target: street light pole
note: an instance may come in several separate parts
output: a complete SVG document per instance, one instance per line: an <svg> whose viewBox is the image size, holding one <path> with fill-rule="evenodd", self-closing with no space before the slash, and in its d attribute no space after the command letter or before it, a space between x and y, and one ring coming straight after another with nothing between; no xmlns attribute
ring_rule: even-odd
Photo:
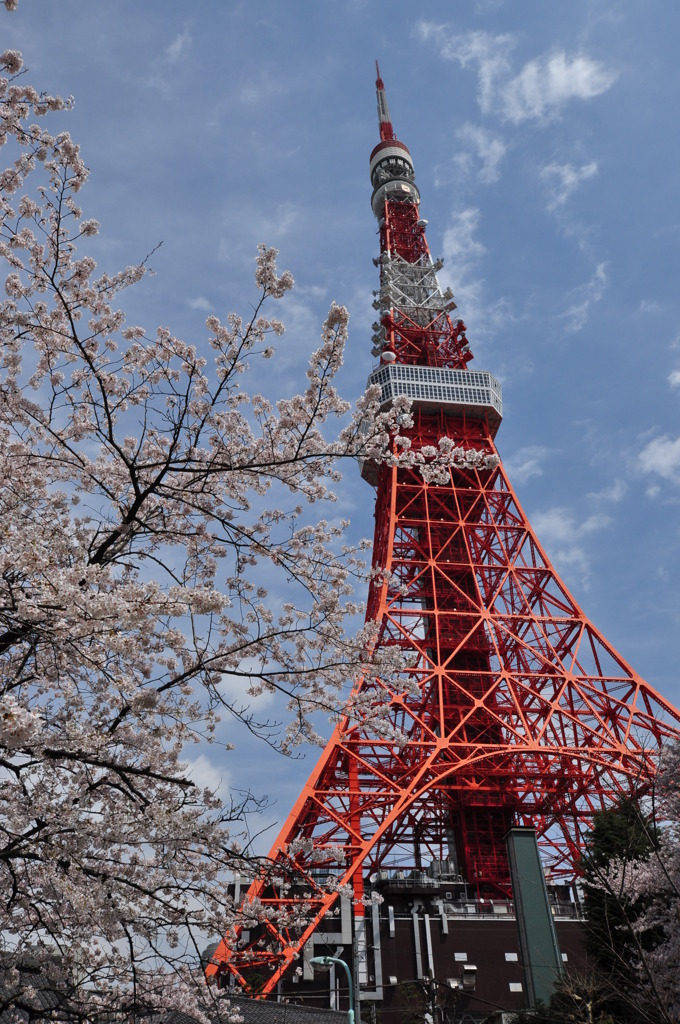
<svg viewBox="0 0 680 1024"><path fill-rule="evenodd" d="M352 977L349 967L346 962L338 958L330 956L320 956L311 958L310 963L314 965L330 967L332 964L341 965L346 974L349 988L349 1008L347 1012L347 1016L348 1024L354 1024L355 1019L354 1010L354 991Z"/></svg>

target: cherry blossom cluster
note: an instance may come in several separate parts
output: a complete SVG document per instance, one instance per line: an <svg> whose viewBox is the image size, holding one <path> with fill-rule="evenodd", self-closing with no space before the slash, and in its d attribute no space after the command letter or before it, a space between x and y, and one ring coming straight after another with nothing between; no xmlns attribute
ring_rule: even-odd
<svg viewBox="0 0 680 1024"><path fill-rule="evenodd" d="M292 275L277 269L276 250L260 245L255 262L256 297L249 315L210 316L192 341L126 321L120 296L147 274L146 259L115 272L100 271L88 248L100 225L79 206L88 168L62 122L72 101L39 92L26 82L20 53L8 49L0 57L0 143L7 162L0 174L0 255L4 296L0 304L0 760L0 869L4 898L0 912L0 1012L40 1018L41 997L33 982L37 972L63 995L64 1018L113 1021L169 1007L233 1019L234 1011L201 983L200 949L210 940L274 913L255 903L244 910L234 905L224 880L249 868L243 819L258 803L251 795L226 803L194 785L184 764L193 743L213 740L220 716L232 716L272 743L266 724L258 724L257 699L275 693L288 710L282 753L319 738L312 723L320 708L332 718L349 713L361 726L400 745L404 740L390 718L390 700L418 690L398 648L376 643L377 625L370 621L357 634L350 623L363 610L354 597L356 584L366 587L365 542L349 544L346 524L328 515L343 463L360 461L414 469L429 481L448 479L452 467L490 469L491 457L442 440L437 448L414 450L400 431L412 421L406 398L382 409L379 387L370 388L353 409L335 387L348 335L348 312L332 304L298 395L272 397L248 389L285 329L271 307L293 287ZM293 923L309 910L301 901L284 912Z"/></svg>
<svg viewBox="0 0 680 1024"><path fill-rule="evenodd" d="M247 868L243 819L258 803L251 795L225 802L194 785L184 764L193 743L213 740L220 716L233 716L272 742L256 711L259 696L275 693L287 704L287 729L279 744L284 754L317 737L313 715L349 713L375 730L390 731L374 694L346 703L351 682L366 674L392 693L404 688L398 651L378 649L372 622L357 634L345 624L362 610L353 595L357 580L366 585L365 543L348 544L346 523L327 517L343 462L359 459L426 467L451 461L448 450L422 457L394 439L409 415L408 402L381 410L379 389L370 389L353 410L334 385L347 341L348 312L332 304L299 394L274 400L247 388L258 360L272 358L284 325L269 309L294 286L291 274L277 271L276 251L261 245L255 263L256 298L249 315L210 316L194 341L128 322L119 305L122 293L145 277L146 260L113 273L99 270L87 246L100 227L78 204L88 173L79 149L61 124L72 102L36 91L24 78L21 55L10 49L0 56L0 135L7 166L0 173L0 254L4 295L0 305L0 761L0 869L4 898L0 912L0 1013L40 1019L37 974L61 993L64 1020L119 1021L168 1007L233 1020L235 1010L202 984L200 948L243 923L224 880ZM241 683L241 698L234 701L224 680ZM296 921L308 910L303 901L287 912ZM252 905L246 911L257 920L273 911Z"/></svg>

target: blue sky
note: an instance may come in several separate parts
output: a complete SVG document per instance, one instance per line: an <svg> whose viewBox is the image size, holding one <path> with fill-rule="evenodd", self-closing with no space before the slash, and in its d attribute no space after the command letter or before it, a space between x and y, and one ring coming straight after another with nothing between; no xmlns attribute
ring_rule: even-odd
<svg viewBox="0 0 680 1024"><path fill-rule="evenodd" d="M503 381L505 419L496 440L521 502L567 586L611 643L664 695L680 705L676 648L680 631L680 297L677 284L680 259L680 139L678 129L680 6L672 0L645 5L629 0L426 2L347 0L228 2L21 0L17 14L2 14L2 44L23 50L35 87L76 96L75 110L64 119L92 171L81 205L102 223L97 256L108 271L139 260L162 240L152 262L157 274L129 294L129 319L151 328L161 322L186 339L201 342L206 315L244 309L252 295L253 253L261 240L278 248L297 285L280 312L288 327L275 370L283 392L295 389L331 299L352 311L350 349L341 384L348 398L358 395L372 366L370 332L378 239L369 201L368 156L377 139L374 60L379 57L396 133L412 150L432 255L446 258L442 279L453 288L476 357L470 368L489 369ZM285 815L314 761L290 767L264 760L243 742L222 764L216 749L203 754L200 769L267 792L279 802L272 816ZM357 535L371 535L373 496L351 471L338 495Z"/></svg>

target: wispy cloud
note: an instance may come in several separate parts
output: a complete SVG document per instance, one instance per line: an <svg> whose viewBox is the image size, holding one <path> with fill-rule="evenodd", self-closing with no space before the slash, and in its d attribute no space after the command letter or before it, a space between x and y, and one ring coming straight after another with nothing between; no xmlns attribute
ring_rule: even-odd
<svg viewBox="0 0 680 1024"><path fill-rule="evenodd" d="M576 167L570 164L561 164L552 162L542 167L540 173L542 178L547 184L549 192L549 198L548 209L554 210L565 205L570 196L580 184L595 176L598 172L598 166L596 162L592 162Z"/></svg>
<svg viewBox="0 0 680 1024"><path fill-rule="evenodd" d="M443 287L450 286L455 294L459 315L465 319L472 332L470 336L473 352L480 357L480 341L493 340L500 330L506 330L517 318L517 312L513 304L503 295L492 300L485 294L484 279L481 275L481 263L488 250L476 235L480 219L478 207L467 207L454 212L443 238L442 254L445 260L445 266L438 276ZM516 360L513 364L513 370L517 370Z"/></svg>
<svg viewBox="0 0 680 1024"><path fill-rule="evenodd" d="M444 58L450 60L456 60L463 67L477 65L479 80L479 101L481 109L486 113L493 108L498 91L499 82L507 80L511 74L508 54L514 44L513 37L507 34L494 36L488 33L480 31L459 34L452 32L449 26L422 21L417 27L417 36L424 41L433 40Z"/></svg>
<svg viewBox="0 0 680 1024"><path fill-rule="evenodd" d="M508 459L504 459L504 468L513 482L522 484L534 477L542 476L543 470L543 464L551 453L551 449L544 446L534 445L520 448Z"/></svg>
<svg viewBox="0 0 680 1024"><path fill-rule="evenodd" d="M485 246L474 237L479 221L479 209L470 207L459 211L454 214L453 222L445 233L444 242L448 259L462 263L468 263L478 260L486 251Z"/></svg>
<svg viewBox="0 0 680 1024"><path fill-rule="evenodd" d="M476 276L479 262L486 251L485 247L475 236L479 221L479 209L470 207L455 212L452 217L452 221L443 238L443 255L446 262L446 269L439 275L443 285L455 286L457 300L462 312L473 321L482 306L482 295L483 279Z"/></svg>
<svg viewBox="0 0 680 1024"><path fill-rule="evenodd" d="M565 569L577 575L584 589L589 586L590 574L590 556L586 542L590 535L607 527L611 522L611 518L603 513L595 513L579 523L571 511L563 507L555 507L532 515L532 525L548 556L560 570Z"/></svg>
<svg viewBox="0 0 680 1024"><path fill-rule="evenodd" d="M680 387L680 369L676 369L671 372L668 376L668 380L672 388Z"/></svg>
<svg viewBox="0 0 680 1024"><path fill-rule="evenodd" d="M185 761L189 778L200 789L208 789L224 800L228 797L230 786L230 775L221 766L214 763L204 754L200 754L194 758Z"/></svg>
<svg viewBox="0 0 680 1024"><path fill-rule="evenodd" d="M667 435L663 435L647 443L637 457L637 466L643 474L655 474L672 483L676 484L680 483L680 438L674 439Z"/></svg>
<svg viewBox="0 0 680 1024"><path fill-rule="evenodd" d="M146 83L153 88L157 89L168 98L172 95L172 88L170 70L176 68L186 57L193 44L191 33L185 28L151 61Z"/></svg>
<svg viewBox="0 0 680 1024"><path fill-rule="evenodd" d="M478 76L478 99L481 110L514 124L529 120L548 120L557 115L562 107L572 99L587 100L599 95L609 89L616 79L616 72L581 52L572 56L561 50L539 56L525 63L519 72L513 73L510 57L515 43L514 37L508 34L494 35L484 32L454 33L449 27L423 21L418 25L417 34L422 41L434 41L443 57L457 62L463 67L476 67Z"/></svg>
<svg viewBox="0 0 680 1024"><path fill-rule="evenodd" d="M239 91L239 98L242 103L249 106L256 106L276 98L280 98L289 91L289 85L282 79L277 79L264 72L253 78L243 84Z"/></svg>
<svg viewBox="0 0 680 1024"><path fill-rule="evenodd" d="M587 497L593 500L614 503L619 503L627 493L628 487L624 480L616 479L612 484L597 491L588 493Z"/></svg>
<svg viewBox="0 0 680 1024"><path fill-rule="evenodd" d="M469 147L468 151L462 150L457 153L455 161L460 168L469 173L475 163L481 164L479 171L479 179L487 185L498 180L500 176L500 165L507 151L507 146L501 138L492 134L481 127L468 122L463 125L457 134L463 145Z"/></svg>
<svg viewBox="0 0 680 1024"><path fill-rule="evenodd" d="M165 61L169 64L175 64L185 57L192 45L192 37L187 28L178 34L165 50L164 53Z"/></svg>
<svg viewBox="0 0 680 1024"><path fill-rule="evenodd" d="M570 293L571 304L559 317L567 322L567 330L569 334L581 330L587 321L592 306L602 298L608 282L607 265L604 261L597 265L590 280L585 284L574 290Z"/></svg>
<svg viewBox="0 0 680 1024"><path fill-rule="evenodd" d="M600 63L584 55L572 57L561 51L529 61L517 76L502 86L499 96L503 115L515 124L527 119L545 119L558 112L564 104L573 99L590 99L608 90L618 76Z"/></svg>
<svg viewBox="0 0 680 1024"><path fill-rule="evenodd" d="M213 305L205 296L198 296L195 298L187 300L188 307L199 311L210 312L214 309Z"/></svg>

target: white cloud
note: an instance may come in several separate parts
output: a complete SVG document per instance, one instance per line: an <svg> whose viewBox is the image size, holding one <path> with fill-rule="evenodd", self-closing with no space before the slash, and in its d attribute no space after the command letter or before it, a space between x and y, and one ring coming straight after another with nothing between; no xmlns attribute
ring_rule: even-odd
<svg viewBox="0 0 680 1024"><path fill-rule="evenodd" d="M530 118L541 119L548 117L571 99L589 99L601 94L611 87L617 76L600 63L582 55L570 58L563 52L557 52L551 56L538 58L528 62L517 76L505 84L502 90L502 114L514 124Z"/></svg>
<svg viewBox="0 0 680 1024"><path fill-rule="evenodd" d="M492 183L498 180L500 176L500 164L507 150L507 146L500 137L495 136L479 126L467 122L457 133L458 138L471 147L475 156L481 164L479 175L480 180L486 184ZM460 152L455 159L457 164L464 168L471 163L470 153Z"/></svg>
<svg viewBox="0 0 680 1024"><path fill-rule="evenodd" d="M650 441L638 455L637 464L642 473L654 473L673 483L680 483L680 438L673 439L666 434Z"/></svg>
<svg viewBox="0 0 680 1024"><path fill-rule="evenodd" d="M187 300L188 306L192 309L208 312L212 311L214 307L210 301L205 296L197 296L196 298Z"/></svg>
<svg viewBox="0 0 680 1024"><path fill-rule="evenodd" d="M510 34L496 35L480 31L464 33L453 32L449 27L421 21L415 34L423 41L434 40L443 58L456 61L463 67L476 66L478 75L478 100L481 110L516 124L529 119L546 120L558 113L561 107L572 99L590 99L608 90L617 78L616 72L584 54L569 56L563 50L543 55L527 62L518 73L513 75L509 57L516 41Z"/></svg>
<svg viewBox="0 0 680 1024"><path fill-rule="evenodd" d="M572 512L562 507L557 507L531 515L532 525L548 556L558 568L568 570L578 575L582 586L588 588L590 576L590 557L584 542L590 535L608 526L611 521L610 517L602 513L593 514L578 524Z"/></svg>
<svg viewBox="0 0 680 1024"><path fill-rule="evenodd" d="M471 346L476 357L481 355L479 345L480 339L497 337L499 331L507 331L508 325L517 320L517 312L514 304L502 295L491 300L484 293L484 280L479 274L481 262L487 251L476 235L480 218L478 209L473 206L453 212L450 224L443 236L442 254L446 262L443 270L438 276L442 287L450 286L454 292L459 309L455 315L464 318L471 330ZM513 357L513 372L518 370L517 360Z"/></svg>
<svg viewBox="0 0 680 1024"><path fill-rule="evenodd" d="M235 708L238 712L243 711L247 714L254 710L255 717L265 709L269 709L276 705L278 698L277 691L264 688L258 673L261 663L255 658L244 658L239 667L238 672L223 672L217 688L221 699Z"/></svg>
<svg viewBox="0 0 680 1024"><path fill-rule="evenodd" d="M277 204L274 213L264 225L265 230L270 233L265 237L279 237L288 233L293 226L298 222L300 212L299 207L288 201Z"/></svg>
<svg viewBox="0 0 680 1024"><path fill-rule="evenodd" d="M572 333L580 331L587 321L592 306L602 298L608 282L607 271L607 266L606 262L601 262L597 266L590 280L584 285L574 290L569 294L572 300L571 304L559 317L567 321L567 332Z"/></svg>
<svg viewBox="0 0 680 1024"><path fill-rule="evenodd" d="M184 29L172 42L166 49L164 53L165 60L170 64L175 64L186 55L192 44L192 38L188 30Z"/></svg>
<svg viewBox="0 0 680 1024"><path fill-rule="evenodd" d="M550 192L550 198L548 208L552 210L564 205L571 194L581 183L595 176L598 172L598 165L594 161L578 167L568 164L560 164L553 162L546 165L541 169L541 176L548 184Z"/></svg>
<svg viewBox="0 0 680 1024"><path fill-rule="evenodd" d="M328 287L312 284L311 285L301 286L296 286L296 293L301 296L313 298L325 298L328 292ZM366 288L366 294L370 294L370 290Z"/></svg>
<svg viewBox="0 0 680 1024"><path fill-rule="evenodd" d="M185 27L164 50L151 61L148 75L146 79L146 85L159 90L167 98L171 98L173 91L173 79L177 74L176 70L170 73L171 68L175 69L186 56L191 48L193 42L190 32Z"/></svg>
<svg viewBox="0 0 680 1024"><path fill-rule="evenodd" d="M672 387L680 387L680 369L676 369L669 374L667 379Z"/></svg>
<svg viewBox="0 0 680 1024"><path fill-rule="evenodd" d="M442 285L455 287L456 300L465 316L476 322L477 314L481 313L483 280L474 276L476 265L487 250L475 236L479 220L479 212L477 208L470 207L453 213L452 224L445 232L443 240L443 255L446 262L446 269L439 275Z"/></svg>
<svg viewBox="0 0 680 1024"><path fill-rule="evenodd" d="M453 222L444 234L444 245L448 259L465 264L478 260L486 251L485 246L474 237L479 221L479 208L468 207L453 214Z"/></svg>
<svg viewBox="0 0 680 1024"><path fill-rule="evenodd" d="M542 464L551 453L551 449L543 446L536 445L520 448L508 459L504 459L504 467L510 478L514 482L522 484L534 477L541 476L543 472Z"/></svg>
<svg viewBox="0 0 680 1024"><path fill-rule="evenodd" d="M616 503L620 502L627 492L628 488L627 484L622 480L615 480L611 485L598 491L589 493L588 497L595 500Z"/></svg>
<svg viewBox="0 0 680 1024"><path fill-rule="evenodd" d="M224 800L228 796L230 785L229 773L224 771L223 767L214 764L205 754L200 754L195 758L186 760L187 773L192 782L200 789L207 788Z"/></svg>
<svg viewBox="0 0 680 1024"><path fill-rule="evenodd" d="M588 534L607 527L611 524L612 520L611 517L604 513L600 512L591 515L582 523L581 528L582 532Z"/></svg>
<svg viewBox="0 0 680 1024"><path fill-rule="evenodd" d="M498 80L507 78L510 72L508 53L513 45L513 38L509 34L494 36L486 32L478 31L460 34L450 32L448 26L436 25L430 22L421 22L417 28L417 34L423 41L434 40L444 58L450 60L457 60L462 67L477 65L479 78L479 101L481 109L489 113L495 101Z"/></svg>

